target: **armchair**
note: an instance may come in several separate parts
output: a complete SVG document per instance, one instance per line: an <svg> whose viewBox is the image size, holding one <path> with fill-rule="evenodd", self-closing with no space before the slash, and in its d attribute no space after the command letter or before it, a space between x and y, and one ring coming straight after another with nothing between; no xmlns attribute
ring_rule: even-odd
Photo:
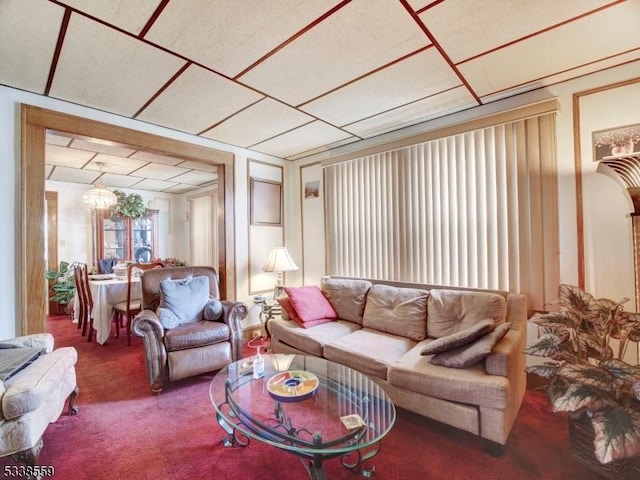
<svg viewBox="0 0 640 480"><path fill-rule="evenodd" d="M49 332L23 336L1 341L2 347L0 351L0 401L1 405L0 422L0 456L10 456L13 460L24 463L29 467L35 466L43 446L42 436L49 424L56 421L62 412L69 397L68 414L73 415L78 412L75 402L78 392L76 381L75 366L77 359L77 350L72 347L63 347L54 350L54 338ZM15 355L25 351L34 352L41 350L41 354ZM37 476L29 474L29 478Z"/></svg>
<svg viewBox="0 0 640 480"><path fill-rule="evenodd" d="M132 329L135 334L143 338L147 373L152 392L160 394L165 383L221 369L228 364L241 358L243 335L241 320L247 316L247 308L243 303L220 299L218 277L214 267L192 266L147 270L141 275L142 311L133 321ZM164 310L170 309L169 294L174 294L170 287L182 290L174 295L190 310L196 309L195 314L183 315L172 313L167 317ZM206 277L208 284L208 302L201 308L200 292L192 293L189 286L200 282L201 277Z"/></svg>

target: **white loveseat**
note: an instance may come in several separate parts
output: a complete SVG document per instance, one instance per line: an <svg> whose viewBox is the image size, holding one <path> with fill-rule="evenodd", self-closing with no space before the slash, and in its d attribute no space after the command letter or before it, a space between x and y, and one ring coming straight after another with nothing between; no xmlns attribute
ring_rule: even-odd
<svg viewBox="0 0 640 480"><path fill-rule="evenodd" d="M493 452L500 453L507 440L524 396L526 381L524 348L526 340L527 300L525 295L499 291L468 289L335 277L322 278L320 289L338 317L330 321L312 322L304 326L290 319L287 314L268 323L272 353L298 353L323 357L365 373L383 387L397 406L483 437ZM510 323L500 329L506 332L482 359L464 369L433 364L433 356L422 353L426 346L440 338L448 339L474 328L476 324L489 318L493 319L496 331L501 324ZM446 356L459 351L452 349L438 355ZM283 307L292 307L285 298ZM479 339L458 349L464 350Z"/></svg>

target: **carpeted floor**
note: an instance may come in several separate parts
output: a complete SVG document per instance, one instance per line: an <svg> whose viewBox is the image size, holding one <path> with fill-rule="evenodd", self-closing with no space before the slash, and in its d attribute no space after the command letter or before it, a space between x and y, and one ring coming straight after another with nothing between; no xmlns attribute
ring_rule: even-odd
<svg viewBox="0 0 640 480"><path fill-rule="evenodd" d="M40 464L54 466L56 480L140 480L205 478L297 480L308 478L304 468L296 457L254 440L247 448L224 448L221 443L224 434L216 422L208 394L211 376L204 376L169 385L161 395L152 395L147 384L141 339L134 337L132 347L127 347L126 337L112 338L105 347L87 341L66 317L51 317L48 326L55 337L57 346L75 345L79 354L77 369L80 413L73 417L63 416L46 430ZM396 425L384 440L381 452L374 459L376 469L375 478L389 480L429 479L464 480L594 480L601 478L575 462L568 451L566 418L550 412L545 394L529 390L503 456L497 458L486 453L479 438L399 409ZM339 480L363 478L342 467L336 458L325 462L327 478ZM13 461L0 458L0 469Z"/></svg>

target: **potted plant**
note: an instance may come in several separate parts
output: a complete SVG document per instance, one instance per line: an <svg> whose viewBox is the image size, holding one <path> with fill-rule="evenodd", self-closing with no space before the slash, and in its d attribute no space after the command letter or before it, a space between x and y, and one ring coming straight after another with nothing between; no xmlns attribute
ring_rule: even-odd
<svg viewBox="0 0 640 480"><path fill-rule="evenodd" d="M53 294L49 299L63 305L67 305L67 310L69 305L73 300L76 293L76 289L74 277L73 265L68 262L61 261L58 270L49 270L45 272L45 279L55 281L51 287Z"/></svg>
<svg viewBox="0 0 640 480"><path fill-rule="evenodd" d="M559 311L543 314L533 321L541 327L541 334L537 341L526 349L527 354L549 358L544 364L527 367L527 371L549 379L547 390L554 412L568 412L570 437L573 455L580 461L610 478L622 478L632 470L635 459L640 453L640 367L631 365L623 360L629 342L638 342L640 338L640 323L638 316L624 311L622 303L606 299L597 299L575 286L559 285ZM617 349L612 347L617 342Z"/></svg>
<svg viewBox="0 0 640 480"><path fill-rule="evenodd" d="M114 193L118 200L111 210L112 214L123 217L134 218L139 218L145 216L147 212L147 208L141 196L138 194L133 193L128 195L122 191L114 190Z"/></svg>

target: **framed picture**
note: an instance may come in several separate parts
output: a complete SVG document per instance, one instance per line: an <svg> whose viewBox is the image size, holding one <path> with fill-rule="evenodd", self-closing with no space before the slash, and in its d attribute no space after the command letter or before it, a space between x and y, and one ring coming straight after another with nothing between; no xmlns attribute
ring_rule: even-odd
<svg viewBox="0 0 640 480"><path fill-rule="evenodd" d="M318 198L319 196L319 181L310 181L312 182L307 182L305 183L304 194L304 198L307 199L314 198Z"/></svg>
<svg viewBox="0 0 640 480"><path fill-rule="evenodd" d="M282 225L282 184L277 182L252 177L250 188L250 221L251 225L265 225L278 226Z"/></svg>
<svg viewBox="0 0 640 480"><path fill-rule="evenodd" d="M631 125L596 131L592 132L592 137L594 152L594 161L598 161L607 157L628 155L635 154L640 154L640 124Z"/></svg>

